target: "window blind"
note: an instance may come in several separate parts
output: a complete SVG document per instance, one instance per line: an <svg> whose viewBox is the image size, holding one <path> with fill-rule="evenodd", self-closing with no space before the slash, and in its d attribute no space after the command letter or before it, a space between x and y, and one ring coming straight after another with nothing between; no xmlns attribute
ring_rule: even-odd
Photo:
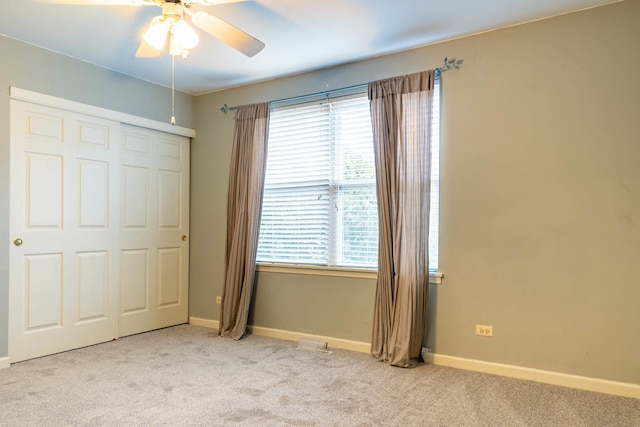
<svg viewBox="0 0 640 427"><path fill-rule="evenodd" d="M440 137L441 84L440 79L436 77L432 105L431 132L431 175L430 198L429 240L429 271L438 271L439 261L439 229L440 207Z"/></svg>
<svg viewBox="0 0 640 427"><path fill-rule="evenodd" d="M257 261L264 263L304 264L343 267L377 268L378 225L373 142L369 104L365 86L355 91L334 93L300 101L273 104L270 121L266 173ZM430 267L437 270L439 187L439 84L435 91L433 114L430 234Z"/></svg>

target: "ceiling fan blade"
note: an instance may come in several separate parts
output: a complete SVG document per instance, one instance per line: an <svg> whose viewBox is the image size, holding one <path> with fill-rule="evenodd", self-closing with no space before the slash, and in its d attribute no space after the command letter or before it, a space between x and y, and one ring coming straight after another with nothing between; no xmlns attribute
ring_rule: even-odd
<svg viewBox="0 0 640 427"><path fill-rule="evenodd" d="M196 3L204 5L215 5L231 3L244 2L249 1L251 0L185 0L187 1L183 1L183 3Z"/></svg>
<svg viewBox="0 0 640 427"><path fill-rule="evenodd" d="M67 5L93 5L116 6L137 6L145 4L158 4L158 2L149 0L36 0L37 2L42 3L56 4Z"/></svg>
<svg viewBox="0 0 640 427"><path fill-rule="evenodd" d="M161 51L154 48L150 45L143 39L140 44L135 56L139 58L152 58L160 56Z"/></svg>
<svg viewBox="0 0 640 427"><path fill-rule="evenodd" d="M265 47L264 43L232 25L219 18L204 12L198 12L192 15L193 24L209 34L215 37L249 57L254 56Z"/></svg>

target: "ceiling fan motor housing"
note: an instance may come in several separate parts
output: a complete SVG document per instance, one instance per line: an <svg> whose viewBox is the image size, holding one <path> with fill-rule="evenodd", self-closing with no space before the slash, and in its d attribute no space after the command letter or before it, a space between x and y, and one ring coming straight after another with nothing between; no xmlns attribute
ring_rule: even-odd
<svg viewBox="0 0 640 427"><path fill-rule="evenodd" d="M162 15L167 19L171 19L178 20L183 18L183 11L182 6L179 1L175 3L171 2L166 2L162 4Z"/></svg>

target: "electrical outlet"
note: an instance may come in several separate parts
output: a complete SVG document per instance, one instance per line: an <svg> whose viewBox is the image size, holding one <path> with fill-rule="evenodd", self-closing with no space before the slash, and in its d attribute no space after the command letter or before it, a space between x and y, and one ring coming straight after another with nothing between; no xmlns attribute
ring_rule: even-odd
<svg viewBox="0 0 640 427"><path fill-rule="evenodd" d="M493 326L480 325L476 325L476 335L481 336L493 337Z"/></svg>
<svg viewBox="0 0 640 427"><path fill-rule="evenodd" d="M216 304L221 304L222 301L222 297L220 296L216 296Z"/></svg>

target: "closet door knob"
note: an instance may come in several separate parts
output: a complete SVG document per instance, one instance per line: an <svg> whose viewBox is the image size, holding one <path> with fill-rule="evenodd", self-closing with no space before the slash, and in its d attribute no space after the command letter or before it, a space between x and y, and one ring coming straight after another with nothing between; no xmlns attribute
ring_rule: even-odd
<svg viewBox="0 0 640 427"><path fill-rule="evenodd" d="M187 236L186 235L182 235L182 241L186 241L187 240Z"/></svg>
<svg viewBox="0 0 640 427"><path fill-rule="evenodd" d="M18 238L13 241L13 242L15 246L21 246L23 244L23 240L20 238Z"/></svg>

